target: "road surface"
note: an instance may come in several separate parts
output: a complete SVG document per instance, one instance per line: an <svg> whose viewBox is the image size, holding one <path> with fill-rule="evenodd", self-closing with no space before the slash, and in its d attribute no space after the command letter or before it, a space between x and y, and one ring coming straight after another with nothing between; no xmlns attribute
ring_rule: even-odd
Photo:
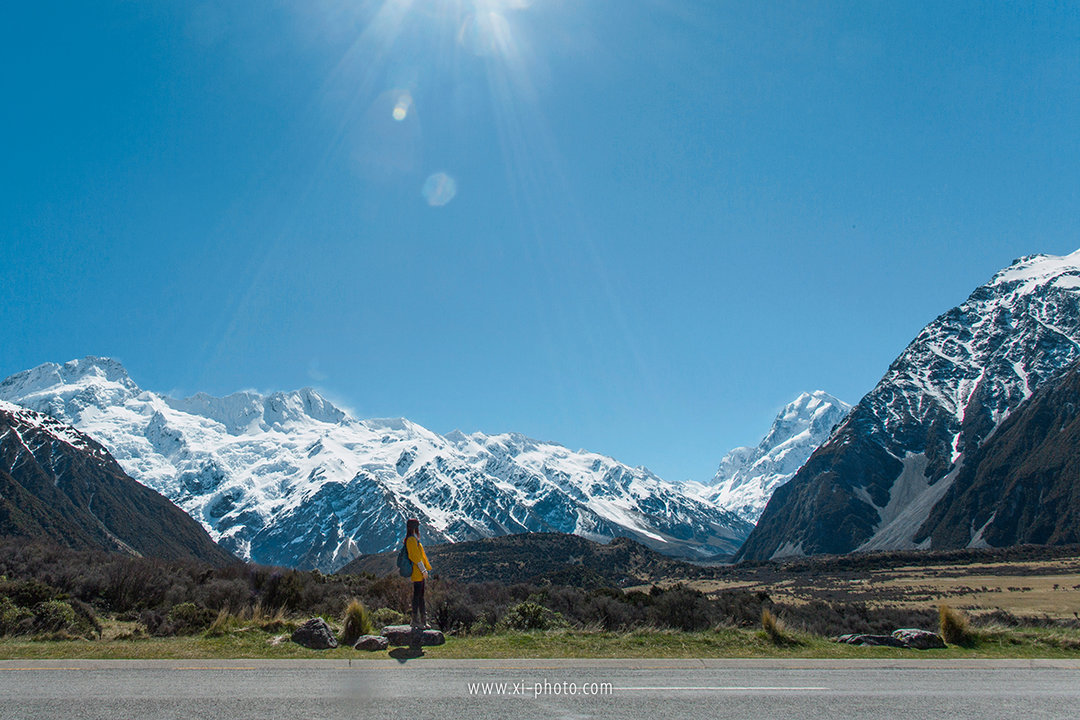
<svg viewBox="0 0 1080 720"><path fill-rule="evenodd" d="M418 658L399 661L382 659L342 660L92 661L0 660L0 719L99 718L103 720L189 718L235 719L244 718L349 718L511 720L518 718L645 718L649 720L690 720L698 718L864 718L909 720L951 718L1080 718L1080 661L784 660L440 660Z"/></svg>

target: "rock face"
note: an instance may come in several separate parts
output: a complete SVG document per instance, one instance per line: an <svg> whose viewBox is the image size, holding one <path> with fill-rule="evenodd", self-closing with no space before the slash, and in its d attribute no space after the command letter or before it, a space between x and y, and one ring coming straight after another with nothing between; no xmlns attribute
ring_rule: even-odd
<svg viewBox="0 0 1080 720"><path fill-rule="evenodd" d="M442 436L404 419L355 420L310 389L267 395L245 392L218 398L203 394L180 400L140 389L117 361L89 356L60 365L48 363L0 381L0 398L40 411L72 425L101 442L132 477L169 498L202 524L215 540L242 559L268 564L333 571L360 555L396 549L407 517L420 518L425 544L456 542L530 532L564 532L603 542L624 535L670 556L705 559L734 552L750 532L750 524L673 482L666 482L644 468L632 468L608 457L510 433L497 435L452 433Z"/></svg>
<svg viewBox="0 0 1080 720"><path fill-rule="evenodd" d="M724 457L713 480L701 490L704 496L719 506L734 512L749 523L756 523L776 488L788 482L816 449L826 440L851 409L850 405L821 390L810 393L803 393L777 415L770 429L757 446L735 448Z"/></svg>
<svg viewBox="0 0 1080 720"><path fill-rule="evenodd" d="M322 618L311 618L293 632L291 637L292 641L305 647L318 650L325 649L330 649L338 647L338 642L330 626Z"/></svg>
<svg viewBox="0 0 1080 720"><path fill-rule="evenodd" d="M858 403L834 434L810 458L790 482L777 489L736 559L760 561L779 557L856 551L977 546L988 541L980 526L958 522L948 533L936 518L988 516L977 506L955 516L950 508L957 496L949 490L984 442L1015 409L1054 376L1080 359L1080 251L1065 257L1038 255L1019 259L978 289L962 304L932 321L894 362L878 385ZM1016 542L1017 535L1001 534L1000 543Z"/></svg>
<svg viewBox="0 0 1080 720"><path fill-rule="evenodd" d="M430 646L441 645L445 643L445 637L441 631L430 629L415 629L408 625L399 625L383 627L382 634L391 646Z"/></svg>
<svg viewBox="0 0 1080 720"><path fill-rule="evenodd" d="M360 637L354 645L355 650L370 651L380 651L387 650L389 646L388 639L383 636L371 635L365 635Z"/></svg>
<svg viewBox="0 0 1080 720"><path fill-rule="evenodd" d="M237 561L211 540L205 530L167 499L129 477L104 447L69 425L43 414L0 401L0 536L50 541L75 549L102 549L170 560L196 560L221 565Z"/></svg>

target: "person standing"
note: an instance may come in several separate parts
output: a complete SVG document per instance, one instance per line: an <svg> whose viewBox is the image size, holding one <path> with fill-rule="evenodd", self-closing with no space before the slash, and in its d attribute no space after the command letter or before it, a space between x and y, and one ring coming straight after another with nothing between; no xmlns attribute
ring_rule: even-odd
<svg viewBox="0 0 1080 720"><path fill-rule="evenodd" d="M407 534L405 542L407 554L413 565L411 577L413 584L412 607L412 627L427 628L427 618L424 598L425 580L432 569L419 538L419 520L411 517L407 522Z"/></svg>

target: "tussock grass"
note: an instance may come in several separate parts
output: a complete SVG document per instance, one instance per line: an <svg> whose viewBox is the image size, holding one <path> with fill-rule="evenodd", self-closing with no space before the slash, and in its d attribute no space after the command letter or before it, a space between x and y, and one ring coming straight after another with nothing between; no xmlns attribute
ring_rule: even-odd
<svg viewBox="0 0 1080 720"><path fill-rule="evenodd" d="M248 632L254 630L266 632L278 632L288 629L294 629L296 623L287 616L284 608L266 608L260 603L255 604L234 612L227 608L222 609L206 631L205 635L212 638L238 632Z"/></svg>
<svg viewBox="0 0 1080 720"><path fill-rule="evenodd" d="M785 632L786 628L781 620L767 608L763 608L761 614L761 624L766 635L773 644L780 645L786 641Z"/></svg>
<svg viewBox="0 0 1080 720"><path fill-rule="evenodd" d="M943 602L939 607L940 627L940 633L945 642L951 645L956 645L967 647L974 645L976 638L972 632L967 617L961 612L952 608Z"/></svg>
<svg viewBox="0 0 1080 720"><path fill-rule="evenodd" d="M373 625L371 617L367 609L359 599L354 597L349 602L344 613L342 634L340 640L342 644L352 646L362 635L369 635L373 633Z"/></svg>

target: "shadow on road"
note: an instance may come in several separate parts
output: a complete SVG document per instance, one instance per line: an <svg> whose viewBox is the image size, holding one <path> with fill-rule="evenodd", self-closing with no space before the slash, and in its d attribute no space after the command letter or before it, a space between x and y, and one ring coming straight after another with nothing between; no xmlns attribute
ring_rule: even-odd
<svg viewBox="0 0 1080 720"><path fill-rule="evenodd" d="M405 647L399 647L394 649L389 652L390 657L394 658L400 663L404 663L408 660L422 657L425 653L420 645Z"/></svg>

